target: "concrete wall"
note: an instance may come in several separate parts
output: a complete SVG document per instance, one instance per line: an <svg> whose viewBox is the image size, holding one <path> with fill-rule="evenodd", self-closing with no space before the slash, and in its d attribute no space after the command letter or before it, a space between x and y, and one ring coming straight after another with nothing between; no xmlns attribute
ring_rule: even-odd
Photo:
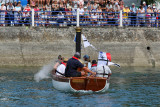
<svg viewBox="0 0 160 107"><path fill-rule="evenodd" d="M73 40L76 33L74 27L58 28L45 28L37 27L33 28L23 27L1 27L0 34L0 65L27 66L41 66L50 62L51 60L56 59L59 54L69 58L72 57L75 51L75 44ZM126 27L128 28L106 27L95 27L93 28L82 28L82 32L87 38L99 51L110 52L112 57L112 62L118 63L122 66L160 66L160 30L156 28L132 28ZM91 59L97 59L98 53L89 47L90 48L82 49L82 56L85 54L89 54L91 57Z"/></svg>
<svg viewBox="0 0 160 107"><path fill-rule="evenodd" d="M141 0L122 0L124 1L124 5L132 6L132 3L135 3L135 6L140 6Z"/></svg>

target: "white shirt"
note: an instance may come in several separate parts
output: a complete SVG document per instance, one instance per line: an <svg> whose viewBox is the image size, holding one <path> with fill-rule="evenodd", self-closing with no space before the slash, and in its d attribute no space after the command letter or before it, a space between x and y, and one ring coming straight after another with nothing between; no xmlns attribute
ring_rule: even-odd
<svg viewBox="0 0 160 107"><path fill-rule="evenodd" d="M62 64L58 66L57 71L63 74L65 73L65 68L67 67L63 64ZM63 76L62 75L56 72L56 76L57 75Z"/></svg>
<svg viewBox="0 0 160 107"><path fill-rule="evenodd" d="M92 14L92 18L95 19L99 18L98 17L96 14Z"/></svg>
<svg viewBox="0 0 160 107"><path fill-rule="evenodd" d="M46 9L47 11L51 11L51 5L46 5Z"/></svg>
<svg viewBox="0 0 160 107"><path fill-rule="evenodd" d="M97 69L97 77L104 77L108 77L108 75L105 75L103 76L103 73L108 74L112 73L110 69L107 65L103 65L105 66L98 66ZM102 74L99 74L100 73Z"/></svg>
<svg viewBox="0 0 160 107"><path fill-rule="evenodd" d="M2 9L0 10L6 10L6 6L1 7Z"/></svg>
<svg viewBox="0 0 160 107"><path fill-rule="evenodd" d="M15 7L15 11L20 11L21 9L21 7Z"/></svg>
<svg viewBox="0 0 160 107"><path fill-rule="evenodd" d="M97 72L97 66L93 66L93 68L92 66L90 70L93 72Z"/></svg>
<svg viewBox="0 0 160 107"><path fill-rule="evenodd" d="M82 15L83 15L84 11L84 9L82 8L80 9L79 7L79 14Z"/></svg>

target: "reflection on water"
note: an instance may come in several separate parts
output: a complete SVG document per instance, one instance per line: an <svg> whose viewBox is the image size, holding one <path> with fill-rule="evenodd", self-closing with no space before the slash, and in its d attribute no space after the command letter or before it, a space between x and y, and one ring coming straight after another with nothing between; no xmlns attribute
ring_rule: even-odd
<svg viewBox="0 0 160 107"><path fill-rule="evenodd" d="M73 106L88 107L93 106L93 107L97 106L104 107L112 107L135 106L156 106L156 107L160 106L160 69L158 68L132 67L127 67L117 68L115 67L111 68L113 73L111 77L109 90L105 93L92 93L88 94L82 93L70 93L62 92L55 90L52 86L51 79L48 79L41 81L38 83L34 81L34 74L41 68L31 67L8 67L2 68L1 66L0 71L0 105L3 106L36 106L40 107L49 106Z"/></svg>

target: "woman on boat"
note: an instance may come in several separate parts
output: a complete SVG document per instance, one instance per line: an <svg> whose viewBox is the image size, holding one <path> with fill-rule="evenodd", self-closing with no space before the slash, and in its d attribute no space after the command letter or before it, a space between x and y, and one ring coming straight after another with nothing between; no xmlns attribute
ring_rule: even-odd
<svg viewBox="0 0 160 107"><path fill-rule="evenodd" d="M68 59L66 58L65 57L62 63L61 61L61 64L57 67L56 71L56 75L64 76L65 70L67 63Z"/></svg>
<svg viewBox="0 0 160 107"><path fill-rule="evenodd" d="M53 68L54 68L55 71L59 65L63 62L63 58L60 54L58 57L58 61L57 59L56 63Z"/></svg>
<svg viewBox="0 0 160 107"><path fill-rule="evenodd" d="M79 61L80 55L80 53L76 52L78 53L74 54L74 56L68 60L67 65L65 71L65 76L68 77L80 77L85 75L85 72L84 71L91 73L93 75L97 75L95 74L97 73L93 72L86 67L84 67L84 65ZM79 71L81 72L77 71L78 68L82 68L82 70L85 70L83 71Z"/></svg>

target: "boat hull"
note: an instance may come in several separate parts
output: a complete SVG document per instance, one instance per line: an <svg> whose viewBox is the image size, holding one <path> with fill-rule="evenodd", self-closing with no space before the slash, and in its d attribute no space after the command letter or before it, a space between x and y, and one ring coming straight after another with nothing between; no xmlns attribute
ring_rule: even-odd
<svg viewBox="0 0 160 107"><path fill-rule="evenodd" d="M61 91L74 92L88 91L97 92L105 92L107 91L109 87L109 83L107 78L101 77L72 77L68 78L60 76L53 74L52 76L52 80L53 86L54 88Z"/></svg>

